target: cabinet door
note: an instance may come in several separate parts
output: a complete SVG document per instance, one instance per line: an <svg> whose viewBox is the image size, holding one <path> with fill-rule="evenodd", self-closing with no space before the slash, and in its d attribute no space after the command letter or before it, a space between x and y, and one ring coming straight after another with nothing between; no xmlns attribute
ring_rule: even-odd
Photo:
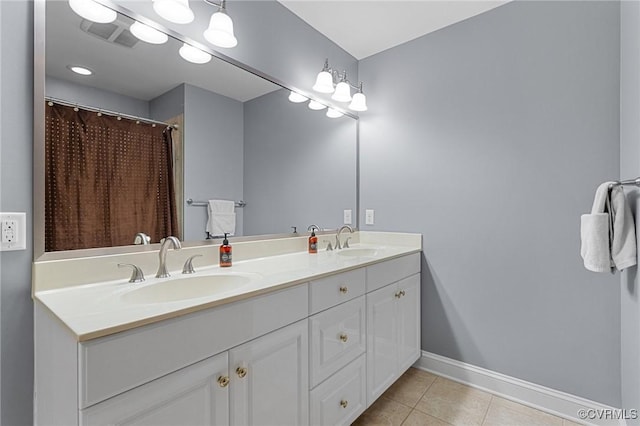
<svg viewBox="0 0 640 426"><path fill-rule="evenodd" d="M228 377L228 358L226 352L180 370L81 411L80 425L147 425L151 426L198 425L227 425L229 421L229 389L223 378Z"/></svg>
<svg viewBox="0 0 640 426"><path fill-rule="evenodd" d="M397 378L397 350L396 345L398 328L396 314L397 296L397 285L392 284L370 293L366 295L367 324L367 406L371 405Z"/></svg>
<svg viewBox="0 0 640 426"><path fill-rule="evenodd" d="M402 280L398 283L398 287L401 297L397 299L398 337L397 345L398 355L398 373L401 374L417 361L421 354L420 335L420 275L417 274Z"/></svg>
<svg viewBox="0 0 640 426"><path fill-rule="evenodd" d="M229 365L231 376L230 412L232 425L276 425L281 426L292 425L307 425L309 421L309 400L308 341L308 328L306 319L229 350Z"/></svg>

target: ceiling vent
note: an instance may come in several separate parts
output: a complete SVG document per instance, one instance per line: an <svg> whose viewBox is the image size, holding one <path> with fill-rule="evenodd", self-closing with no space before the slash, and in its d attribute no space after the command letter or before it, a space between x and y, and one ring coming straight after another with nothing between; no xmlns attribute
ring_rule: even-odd
<svg viewBox="0 0 640 426"><path fill-rule="evenodd" d="M98 23L84 19L80 24L80 28L85 32L109 42L115 44L129 48L133 48L139 41L129 30L131 23L129 19L119 14L118 17L113 23Z"/></svg>

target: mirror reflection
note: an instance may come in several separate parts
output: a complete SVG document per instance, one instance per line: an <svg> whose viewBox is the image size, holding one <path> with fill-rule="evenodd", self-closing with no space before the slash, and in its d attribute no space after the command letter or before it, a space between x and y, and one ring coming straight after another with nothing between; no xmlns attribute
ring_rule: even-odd
<svg viewBox="0 0 640 426"><path fill-rule="evenodd" d="M142 41L131 33L132 18L119 13L115 22L102 24L86 20L74 13L66 1L48 1L46 7L46 73L48 165L58 164L57 179L70 187L62 191L64 204L53 202L48 189L45 203L48 211L76 212L72 215L50 216L46 223L46 236L110 232L124 221L138 221L112 242L92 242L84 248L160 241L165 233L179 234L182 240L201 240L226 230L236 236L292 232L292 226L302 231L312 222L329 229L342 224L344 210L351 210L356 218L356 120L349 117L327 118L326 111L313 111L304 103L290 103L288 90L199 50L200 59L189 55L189 46L176 38L160 36L156 44ZM67 109L75 124L64 127L62 140L71 136L73 129L89 134L88 126L100 116L130 124L122 137L87 138L87 143L96 151L95 169L111 171L100 178L90 177L74 153L51 148L51 111L58 108ZM175 227L153 228L147 214L148 207L162 197L156 187L135 194L117 182L130 182L132 170L140 171L150 163L157 174L160 163L169 165L162 172L171 178L168 207L161 207L162 215L175 215ZM122 139L133 140L135 131L147 127L162 131L166 127L162 122L172 125L170 159L161 161L134 144L127 149L101 146ZM98 208L80 199L78 192L94 194L101 203L120 194L116 207L108 203ZM76 74L71 67L85 67L91 75ZM69 170L72 164L82 170L71 178ZM113 194L105 196L104 186L112 186ZM46 244L47 250L66 250L51 244ZM111 170L124 170L124 176L115 176ZM51 186L52 174L47 171L47 187Z"/></svg>

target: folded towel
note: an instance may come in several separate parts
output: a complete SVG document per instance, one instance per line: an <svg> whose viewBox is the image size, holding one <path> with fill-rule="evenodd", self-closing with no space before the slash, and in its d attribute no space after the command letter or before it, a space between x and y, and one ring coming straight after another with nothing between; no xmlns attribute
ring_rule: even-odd
<svg viewBox="0 0 640 426"><path fill-rule="evenodd" d="M209 200L208 205L208 219L206 227L206 231L213 237L223 236L226 233L232 236L235 234L236 220L236 214L234 213L235 203L234 201L222 200Z"/></svg>
<svg viewBox="0 0 640 426"><path fill-rule="evenodd" d="M614 267L620 270L636 264L636 245L635 226L632 215L622 188L616 185L609 191L609 187L615 182L605 182L597 188L591 213L581 216L581 254L586 269L596 272L605 272L612 271Z"/></svg>

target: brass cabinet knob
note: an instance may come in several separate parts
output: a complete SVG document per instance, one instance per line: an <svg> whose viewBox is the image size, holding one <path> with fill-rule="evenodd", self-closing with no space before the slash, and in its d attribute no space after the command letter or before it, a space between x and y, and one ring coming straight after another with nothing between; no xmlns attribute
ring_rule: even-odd
<svg viewBox="0 0 640 426"><path fill-rule="evenodd" d="M396 298L400 298L401 296L401 292L396 292L395 295Z"/></svg>
<svg viewBox="0 0 640 426"><path fill-rule="evenodd" d="M346 400L342 400L341 399L340 404L342 408L347 408L348 404L348 401Z"/></svg>
<svg viewBox="0 0 640 426"><path fill-rule="evenodd" d="M348 292L348 288L345 286L340 286L339 289L340 293L346 294Z"/></svg>
<svg viewBox="0 0 640 426"><path fill-rule="evenodd" d="M229 380L230 381L228 376L221 376L219 377L218 377L217 381L220 387L225 387L229 384Z"/></svg>
<svg viewBox="0 0 640 426"><path fill-rule="evenodd" d="M339 335L339 339L343 342L347 342L348 338L348 335L346 333L342 333Z"/></svg>
<svg viewBox="0 0 640 426"><path fill-rule="evenodd" d="M400 293L401 296L405 296L406 294L404 290L401 290Z"/></svg>
<svg viewBox="0 0 640 426"><path fill-rule="evenodd" d="M237 367L236 371L236 375L237 373L238 377L243 378L245 377L247 373L247 369L243 367Z"/></svg>

